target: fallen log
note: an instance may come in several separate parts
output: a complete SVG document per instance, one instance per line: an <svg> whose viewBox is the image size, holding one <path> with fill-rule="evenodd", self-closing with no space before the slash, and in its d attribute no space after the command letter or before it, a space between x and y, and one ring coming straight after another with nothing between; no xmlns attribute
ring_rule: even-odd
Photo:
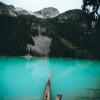
<svg viewBox="0 0 100 100"><path fill-rule="evenodd" d="M49 77L45 87L44 94L44 100L50 100L50 77Z"/></svg>

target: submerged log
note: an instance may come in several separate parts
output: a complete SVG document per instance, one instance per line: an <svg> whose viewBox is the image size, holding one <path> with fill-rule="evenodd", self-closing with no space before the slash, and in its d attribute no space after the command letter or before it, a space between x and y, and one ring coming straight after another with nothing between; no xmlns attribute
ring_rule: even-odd
<svg viewBox="0 0 100 100"><path fill-rule="evenodd" d="M50 94L50 76L51 76L50 74L45 87L43 100L50 100L51 99ZM62 98L62 96L63 95L59 94L56 96L56 100L61 100Z"/></svg>
<svg viewBox="0 0 100 100"><path fill-rule="evenodd" d="M49 77L45 87L44 96L44 100L50 100L50 77Z"/></svg>
<svg viewBox="0 0 100 100"><path fill-rule="evenodd" d="M56 100L61 100L62 98L62 94L61 96L60 94L56 96Z"/></svg>

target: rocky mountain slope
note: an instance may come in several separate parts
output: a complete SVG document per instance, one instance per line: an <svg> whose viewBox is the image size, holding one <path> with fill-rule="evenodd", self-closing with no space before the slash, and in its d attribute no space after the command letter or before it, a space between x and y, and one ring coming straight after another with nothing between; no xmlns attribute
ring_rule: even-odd
<svg viewBox="0 0 100 100"><path fill-rule="evenodd" d="M59 15L61 13L58 11L59 10L53 7L47 7L49 8L45 8L39 11L33 13L33 15L39 18L45 19L49 18L53 18Z"/></svg>
<svg viewBox="0 0 100 100"><path fill-rule="evenodd" d="M0 3L0 14L6 14L4 15L14 16L27 15L33 15L38 18L46 19L49 18L53 18L59 15L60 14L58 10L55 8L51 7L45 8L39 11L35 12L31 12L19 7L16 7L16 8L12 5L7 5L1 2Z"/></svg>
<svg viewBox="0 0 100 100"><path fill-rule="evenodd" d="M99 29L100 23L100 18L97 23L95 30L90 29L88 22L87 16L80 10L76 9L77 10L71 10L57 16L57 17L50 19L46 19L36 18L35 16L31 15L22 15L15 17L13 15L13 17L8 14L0 14L0 55L3 56L22 56L26 55L37 56L58 57L85 58L100 58L100 38L99 40L100 34L100 27Z"/></svg>
<svg viewBox="0 0 100 100"><path fill-rule="evenodd" d="M15 7L12 5L7 5L1 2L0 3L0 14L8 15L13 16L17 16L17 13Z"/></svg>

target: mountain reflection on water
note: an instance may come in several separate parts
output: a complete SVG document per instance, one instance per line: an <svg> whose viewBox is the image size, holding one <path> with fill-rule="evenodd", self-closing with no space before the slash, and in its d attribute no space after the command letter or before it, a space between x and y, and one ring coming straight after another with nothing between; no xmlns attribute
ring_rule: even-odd
<svg viewBox="0 0 100 100"><path fill-rule="evenodd" d="M100 61L94 60L83 60L73 59L53 58L35 58L29 59L18 57L14 58L8 57L3 57L1 58L0 59L0 100L42 100L45 86L49 73L51 76L51 100L55 100L55 96L58 94L63 94L62 100L100 100L100 96L99 98L100 92Z"/></svg>

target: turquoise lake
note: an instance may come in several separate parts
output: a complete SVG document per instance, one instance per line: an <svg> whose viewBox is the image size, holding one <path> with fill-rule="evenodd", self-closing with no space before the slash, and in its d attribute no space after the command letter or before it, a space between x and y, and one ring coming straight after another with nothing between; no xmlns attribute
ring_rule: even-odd
<svg viewBox="0 0 100 100"><path fill-rule="evenodd" d="M43 95L45 86L49 75L51 76L51 100L55 100L55 96L58 94L63 94L62 100L100 100L99 96L97 99L91 99L92 97L96 95L95 92L100 90L100 61L94 60L85 60L73 59L53 58L34 58L30 59L19 57L14 57L16 58L10 57L1 57L0 60L0 100L43 100ZM86 98L89 97L90 99ZM83 98L86 97L85 99ZM83 99L78 99L81 98Z"/></svg>

